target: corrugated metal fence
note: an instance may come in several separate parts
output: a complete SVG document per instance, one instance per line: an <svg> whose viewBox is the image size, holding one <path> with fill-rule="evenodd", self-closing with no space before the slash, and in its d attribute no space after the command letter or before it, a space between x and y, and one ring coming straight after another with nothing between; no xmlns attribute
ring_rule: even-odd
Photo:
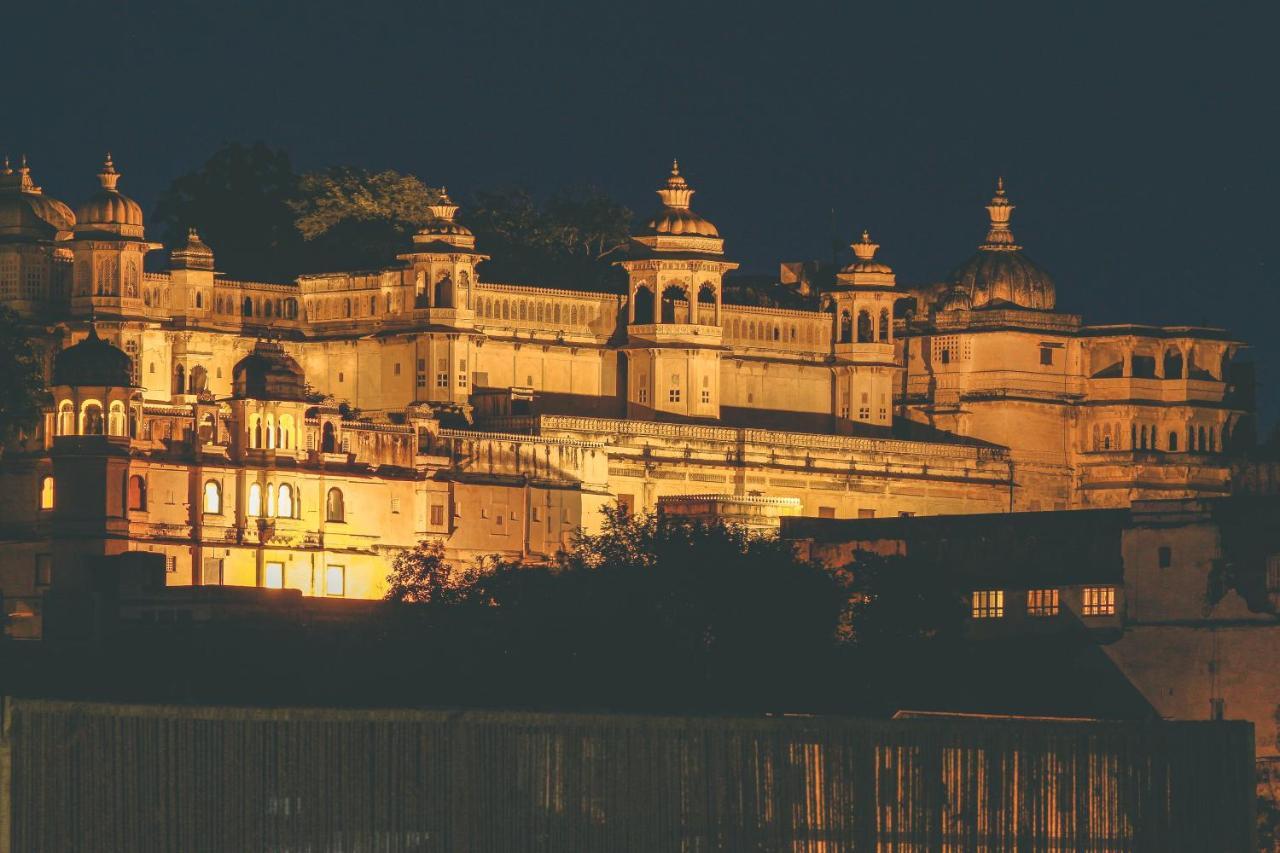
<svg viewBox="0 0 1280 853"><path fill-rule="evenodd" d="M1101 723L940 718L880 721L833 718L689 718L485 712L295 710L106 705L13 699L5 701L0 753L0 827L12 851L711 851L1176 851L1245 851L1251 847L1254 791L1252 727L1246 723Z"/></svg>

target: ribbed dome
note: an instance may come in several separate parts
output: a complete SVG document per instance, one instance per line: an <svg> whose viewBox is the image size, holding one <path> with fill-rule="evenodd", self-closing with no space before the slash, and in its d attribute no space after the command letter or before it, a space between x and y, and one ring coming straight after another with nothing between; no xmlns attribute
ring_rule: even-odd
<svg viewBox="0 0 1280 853"><path fill-rule="evenodd" d="M967 291L959 287L952 287L943 293L938 302L938 308L943 311L964 310L968 310L972 308L972 301Z"/></svg>
<svg viewBox="0 0 1280 853"><path fill-rule="evenodd" d="M664 188L657 191L662 201L662 206L646 225L647 233L661 235L684 236L696 236L718 238L719 234L716 226L690 209L690 196L695 192L679 172L678 161L673 161L672 169Z"/></svg>
<svg viewBox="0 0 1280 853"><path fill-rule="evenodd" d="M53 381L54 386L103 386L127 388L134 387L132 376L133 363L129 356L121 350L98 336L95 328L91 327L88 337L58 354L54 360Z"/></svg>
<svg viewBox="0 0 1280 853"><path fill-rule="evenodd" d="M110 154L108 154L102 171L98 176L101 183L101 190L81 205L77 210L76 218L80 231L106 231L132 237L142 237L143 215L141 207L136 202L119 192L116 188L120 175L115 169Z"/></svg>
<svg viewBox="0 0 1280 853"><path fill-rule="evenodd" d="M988 206L991 223L987 238L974 255L953 271L949 277L955 288L964 292L974 309L990 306L1009 305L1031 309L1051 310L1056 304L1056 290L1052 277L1021 252L1022 247L1015 243L1008 224L1014 206L1005 198L1003 179L999 180L996 195Z"/></svg>
<svg viewBox="0 0 1280 853"><path fill-rule="evenodd" d="M6 157L0 169L0 237L8 236L41 239L53 239L61 232L68 232L74 227L76 219L70 208L63 202L43 194L42 189L34 184L24 158L21 167L16 171L11 168Z"/></svg>
<svg viewBox="0 0 1280 853"><path fill-rule="evenodd" d="M462 249L474 249L475 241L473 232L464 225L454 220L459 207L451 201L446 189L442 187L437 201L429 206L431 217L415 234L413 239L416 244L442 243Z"/></svg>
<svg viewBox="0 0 1280 853"><path fill-rule="evenodd" d="M866 273L889 274L893 272L890 266L880 261L875 260L875 255L880 246L876 243L872 242L868 230L864 230L860 241L851 245L855 255L856 260L842 268L841 273Z"/></svg>
<svg viewBox="0 0 1280 853"><path fill-rule="evenodd" d="M170 254L170 267L176 269L214 270L214 255L212 249L203 242L195 228L189 228L187 242L183 247L173 250Z"/></svg>
<svg viewBox="0 0 1280 853"><path fill-rule="evenodd" d="M242 399L255 399L277 401L305 401L306 390L304 373L296 361L286 353L279 343L259 340L250 354L238 362L233 369L233 396Z"/></svg>

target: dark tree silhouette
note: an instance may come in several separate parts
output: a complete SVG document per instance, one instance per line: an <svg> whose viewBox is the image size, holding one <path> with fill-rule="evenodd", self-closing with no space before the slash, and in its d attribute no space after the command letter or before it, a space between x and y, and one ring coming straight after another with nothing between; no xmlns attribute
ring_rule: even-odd
<svg viewBox="0 0 1280 853"><path fill-rule="evenodd" d="M39 354L32 346L15 313L6 307L0 306L0 364L5 366L0 371L0 454L20 433L32 431L40 421L42 406L47 396Z"/></svg>

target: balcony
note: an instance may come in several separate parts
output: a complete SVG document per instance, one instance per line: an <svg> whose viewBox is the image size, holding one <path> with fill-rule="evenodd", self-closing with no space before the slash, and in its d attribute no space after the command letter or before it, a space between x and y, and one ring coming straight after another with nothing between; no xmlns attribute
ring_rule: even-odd
<svg viewBox="0 0 1280 853"><path fill-rule="evenodd" d="M706 346L718 346L722 343L723 335L721 327L714 325L679 323L661 323L657 324L633 324L628 326L628 336L631 341L662 343L682 343Z"/></svg>

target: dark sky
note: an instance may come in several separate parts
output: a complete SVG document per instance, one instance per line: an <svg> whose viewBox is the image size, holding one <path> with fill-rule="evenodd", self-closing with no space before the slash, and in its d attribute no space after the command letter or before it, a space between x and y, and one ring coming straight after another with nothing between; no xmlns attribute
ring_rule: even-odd
<svg viewBox="0 0 1280 853"><path fill-rule="evenodd" d="M1274 249L1278 220L1276 3L1241 9L1180 4L1041 5L724 3L564 4L257 2L27 3L6 10L0 64L5 87L0 150L29 153L35 176L49 192L73 204L91 192L104 150L113 151L124 189L149 209L170 178L198 166L222 141L262 141L288 149L301 169L341 163L406 171L456 192L517 181L539 191L592 180L646 215L672 155L698 191L694 206L719 225L730 255L752 271L775 270L778 260L829 255L831 210L845 242L867 226L904 283L936 280L968 255L985 234L985 204L998 173L1007 177L1015 235L1058 281L1059 306L1094 321L1225 325L1254 346L1267 424L1280 408L1280 338L1273 329L1280 306Z"/></svg>

